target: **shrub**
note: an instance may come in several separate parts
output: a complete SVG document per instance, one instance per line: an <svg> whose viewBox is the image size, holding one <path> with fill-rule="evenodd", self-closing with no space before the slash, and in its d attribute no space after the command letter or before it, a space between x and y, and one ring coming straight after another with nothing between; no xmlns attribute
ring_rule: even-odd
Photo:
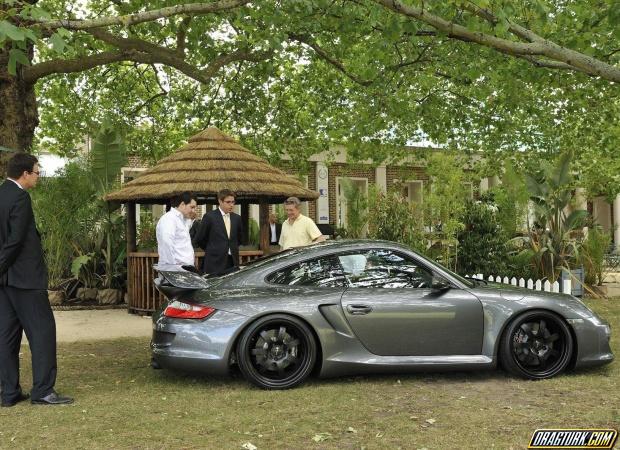
<svg viewBox="0 0 620 450"><path fill-rule="evenodd" d="M365 237L366 232L368 200L366 193L349 179L346 178L341 181L341 185L346 203L346 232L343 233L346 237L355 239Z"/></svg>
<svg viewBox="0 0 620 450"><path fill-rule="evenodd" d="M136 235L137 247L139 250L146 251L157 251L156 224L149 209L148 214L141 214L140 219L140 223L138 226Z"/></svg>
<svg viewBox="0 0 620 450"><path fill-rule="evenodd" d="M256 220L250 218L248 225L249 228L248 233L248 245L258 246L260 242L260 229L258 224Z"/></svg>
<svg viewBox="0 0 620 450"><path fill-rule="evenodd" d="M374 185L370 185L368 199L368 237L372 239L382 239L401 243L420 252L425 252L425 240L422 231L422 214L415 203L410 203L407 199L403 198L400 192L392 190L387 193L382 192Z"/></svg>
<svg viewBox="0 0 620 450"><path fill-rule="evenodd" d="M507 257L506 240L497 216L497 206L491 203L480 201L469 201L461 220L464 224L464 228L458 235L459 247L457 268L459 273L466 274L475 274L479 273L500 275L505 273L507 268Z"/></svg>
<svg viewBox="0 0 620 450"><path fill-rule="evenodd" d="M95 220L93 216L95 211L93 204L95 195L95 190L87 170L81 161L69 162L55 177L42 178L37 188L32 191L33 204L38 228L42 236L42 243L49 274L49 286L53 289L59 286L64 280L72 277L70 267L72 259L80 254L76 253L76 247L81 247L89 237Z"/></svg>
<svg viewBox="0 0 620 450"><path fill-rule="evenodd" d="M585 283L589 285L603 285L604 273L605 255L611 243L611 238L610 234L603 231L600 226L594 226L588 230L587 238L583 242L580 254L580 259L585 271Z"/></svg>

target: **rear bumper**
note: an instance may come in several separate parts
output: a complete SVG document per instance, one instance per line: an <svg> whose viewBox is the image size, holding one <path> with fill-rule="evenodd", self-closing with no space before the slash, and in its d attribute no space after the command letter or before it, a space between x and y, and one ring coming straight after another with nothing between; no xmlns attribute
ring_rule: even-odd
<svg viewBox="0 0 620 450"><path fill-rule="evenodd" d="M247 318L240 315L223 311L216 311L213 315L204 320L193 320L171 319L158 314L153 316L153 333L151 343L152 358L162 367L168 369L203 373L207 375L221 376L228 374L230 357L233 350L236 337Z"/></svg>

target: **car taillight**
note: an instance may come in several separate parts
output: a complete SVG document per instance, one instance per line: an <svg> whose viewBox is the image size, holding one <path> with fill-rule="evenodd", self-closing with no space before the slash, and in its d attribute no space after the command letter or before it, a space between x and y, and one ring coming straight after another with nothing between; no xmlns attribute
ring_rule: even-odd
<svg viewBox="0 0 620 450"><path fill-rule="evenodd" d="M186 303L178 301L173 301L164 309L164 316L173 318L190 319L203 319L215 312L215 308L207 306Z"/></svg>

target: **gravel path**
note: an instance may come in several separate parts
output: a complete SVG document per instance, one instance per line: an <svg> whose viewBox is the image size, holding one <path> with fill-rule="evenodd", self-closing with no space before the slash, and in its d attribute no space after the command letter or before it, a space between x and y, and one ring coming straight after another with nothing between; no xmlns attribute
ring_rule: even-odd
<svg viewBox="0 0 620 450"><path fill-rule="evenodd" d="M152 333L152 326L151 317L128 314L127 309L111 309L109 310L87 310L65 311L54 311L56 323L58 342L70 342L111 339L123 337L150 337Z"/></svg>

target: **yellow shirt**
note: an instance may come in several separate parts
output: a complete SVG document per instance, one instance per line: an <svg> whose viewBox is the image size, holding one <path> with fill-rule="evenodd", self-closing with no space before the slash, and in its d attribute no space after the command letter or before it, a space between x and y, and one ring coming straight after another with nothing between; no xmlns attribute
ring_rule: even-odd
<svg viewBox="0 0 620 450"><path fill-rule="evenodd" d="M313 241L322 235L322 234L312 219L301 214L300 214L293 224L291 225L287 218L282 225L281 234L279 244L283 250L284 249L310 245Z"/></svg>

